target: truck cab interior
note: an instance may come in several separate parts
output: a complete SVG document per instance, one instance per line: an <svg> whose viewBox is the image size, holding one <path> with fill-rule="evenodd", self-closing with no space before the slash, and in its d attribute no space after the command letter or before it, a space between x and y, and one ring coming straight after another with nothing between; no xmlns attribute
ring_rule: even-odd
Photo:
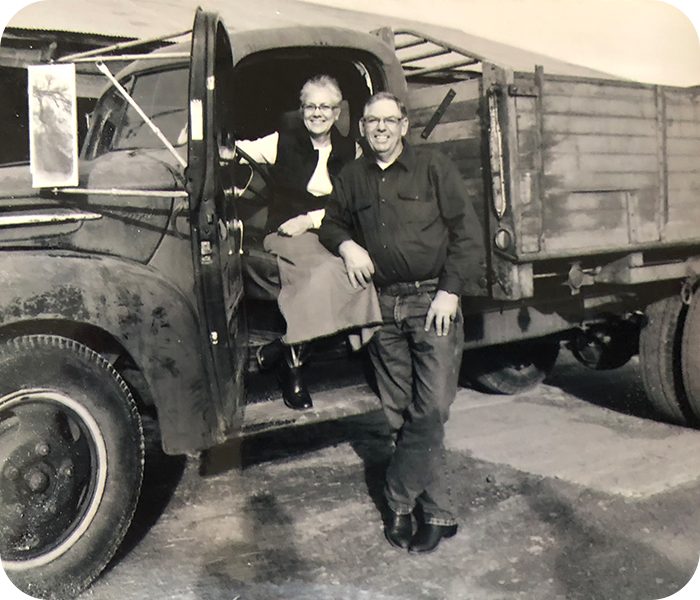
<svg viewBox="0 0 700 600"><path fill-rule="evenodd" d="M339 83L343 96L340 116L336 125L342 135L355 139L359 139L359 123L365 101L375 91L381 88L383 83L367 57L346 49L287 48L258 52L242 59L233 69L229 105L233 139L254 140L274 132L303 127L300 106L299 92L305 82L313 76L324 74L334 77ZM244 244L261 244L267 215L267 206L270 200L272 177L270 169L263 165L238 165L235 170L235 186L244 191L237 200L239 217L244 223L245 231Z"/></svg>
<svg viewBox="0 0 700 600"><path fill-rule="evenodd" d="M357 50L307 47L266 50L249 55L237 63L226 85L217 79L217 91L225 94L226 106L219 101L219 110L226 113L222 127L231 129L225 133L229 147L234 140L254 140L275 132L303 127L299 93L305 82L316 75L326 74L338 80L343 96L340 115L336 125L341 134L355 140L359 139L359 123L365 102L370 95L385 85L378 69L370 58ZM227 167L237 189L236 210L238 217L243 223L243 261L253 261L250 256L261 252L274 185L272 169L267 165L252 164L238 153L235 160ZM253 340L260 331L283 333L285 325L278 312L275 299L255 292L260 288L246 280L248 325Z"/></svg>

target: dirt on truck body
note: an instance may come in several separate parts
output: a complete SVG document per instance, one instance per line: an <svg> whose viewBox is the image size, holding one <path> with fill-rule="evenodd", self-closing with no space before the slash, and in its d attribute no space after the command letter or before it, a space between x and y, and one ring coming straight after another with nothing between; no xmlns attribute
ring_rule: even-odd
<svg viewBox="0 0 700 600"><path fill-rule="evenodd" d="M188 42L168 45L113 75L109 62L128 45L64 59L62 63L93 61L109 81L94 110L77 166L78 185L36 183L39 166L12 166L0 171L0 527L0 555L12 581L32 595L60 598L77 594L101 573L125 534L138 501L144 462L143 416L155 418L166 453L193 454L239 436L356 414L379 406L370 388L355 390L339 402L319 401L311 412L287 411L279 400L246 404L245 374L255 366L252 349L281 334L276 303L249 296L243 283L241 261L262 238L269 203L271 174L264 165L220 157L220 147L275 132L298 115L298 90L309 77L323 71L338 79L345 97L338 125L344 135L358 137L363 104L371 94L386 89L406 100L410 115L410 142L437 148L456 162L482 223L487 271L479 297L465 298L465 368L476 385L496 393L515 393L539 383L552 368L562 344L591 369L617 368L639 352L647 394L663 419L692 426L700 415L700 226L700 91L617 81L514 72L467 51L412 31L381 30L370 34L318 26L229 33L217 15L199 10ZM344 357L341 338L323 344L324 355Z"/></svg>

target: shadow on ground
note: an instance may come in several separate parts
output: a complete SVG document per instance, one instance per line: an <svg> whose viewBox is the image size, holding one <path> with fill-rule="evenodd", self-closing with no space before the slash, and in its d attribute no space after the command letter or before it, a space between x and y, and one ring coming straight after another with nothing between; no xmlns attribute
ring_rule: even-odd
<svg viewBox="0 0 700 600"><path fill-rule="evenodd" d="M650 420L661 420L648 399L642 383L639 362L634 360L619 369L595 371L580 364L570 355L562 353L554 369L545 382L560 389L565 392L588 403L628 415Z"/></svg>
<svg viewBox="0 0 700 600"><path fill-rule="evenodd" d="M184 473L186 462L186 456L168 456L163 452L155 421L149 418L144 418L143 423L146 446L146 456L141 494L130 528L105 572L110 570L139 544L165 511Z"/></svg>

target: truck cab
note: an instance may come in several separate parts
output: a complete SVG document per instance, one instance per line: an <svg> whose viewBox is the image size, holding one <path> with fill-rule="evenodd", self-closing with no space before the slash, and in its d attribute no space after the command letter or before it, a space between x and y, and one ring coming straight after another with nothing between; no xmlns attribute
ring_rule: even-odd
<svg viewBox="0 0 700 600"><path fill-rule="evenodd" d="M263 166L222 158L219 150L237 139L254 139L289 125L298 112L300 87L313 74L326 73L338 79L345 95L341 125L344 135L356 136L364 102L373 92L388 89L402 96L406 90L401 68L390 47L376 36L323 27L229 33L217 15L198 10L189 42L170 44L113 74L109 54L74 58L96 62L109 80L93 112L78 163L79 185L31 187L39 168L13 167L4 170L0 256L3 283L0 300L2 442L0 459L12 478L3 478L0 554L11 579L28 594L66 597L76 593L99 573L125 533L138 498L144 458L141 414L155 415L164 451L170 454L193 454L269 424L293 426L297 417L274 418L281 401L263 410L255 406L245 425L245 379L253 346L281 333L268 326L277 307L271 300L246 298L241 265L249 246L259 243L269 201L269 175ZM367 393L345 409L317 407L304 421L336 417L377 406L375 397ZM40 151L51 159L50 147Z"/></svg>

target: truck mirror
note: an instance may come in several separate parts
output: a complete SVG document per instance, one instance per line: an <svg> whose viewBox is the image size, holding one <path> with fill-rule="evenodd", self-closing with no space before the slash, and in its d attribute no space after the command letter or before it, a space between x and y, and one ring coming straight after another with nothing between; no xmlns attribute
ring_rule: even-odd
<svg viewBox="0 0 700 600"><path fill-rule="evenodd" d="M32 188L78 186L78 143L76 77L74 64L56 64L28 66L28 77L30 165L32 177Z"/></svg>

